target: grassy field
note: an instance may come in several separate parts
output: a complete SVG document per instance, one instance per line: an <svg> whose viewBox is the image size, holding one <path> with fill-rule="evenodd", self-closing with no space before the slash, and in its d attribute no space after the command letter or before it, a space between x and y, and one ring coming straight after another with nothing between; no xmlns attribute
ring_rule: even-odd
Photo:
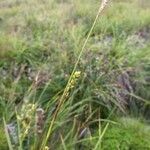
<svg viewBox="0 0 150 150"><path fill-rule="evenodd" d="M0 150L101 150L150 150L150 63L150 2L147 0L115 0L108 2L102 12L99 11L101 7L101 1L97 0L0 0Z"/></svg>

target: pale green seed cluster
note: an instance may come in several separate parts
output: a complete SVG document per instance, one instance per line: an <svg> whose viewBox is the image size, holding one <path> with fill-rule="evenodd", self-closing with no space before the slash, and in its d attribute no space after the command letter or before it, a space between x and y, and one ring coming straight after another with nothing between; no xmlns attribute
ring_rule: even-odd
<svg viewBox="0 0 150 150"><path fill-rule="evenodd" d="M77 82L79 77L80 77L81 73L80 71L75 71L72 77L72 78L68 84L68 86L66 88L66 94L64 95L68 96L69 94L69 92L73 87L74 89L74 85L75 86Z"/></svg>
<svg viewBox="0 0 150 150"><path fill-rule="evenodd" d="M17 116L17 118L21 126L22 132L22 136L23 136L27 135L29 130L31 126L31 124L34 119L34 114L36 109L36 105L34 104L28 103L27 103L23 104L23 105L20 112Z"/></svg>
<svg viewBox="0 0 150 150"><path fill-rule="evenodd" d="M49 147L47 146L45 146L44 150L49 150Z"/></svg>
<svg viewBox="0 0 150 150"><path fill-rule="evenodd" d="M76 71L73 75L72 79L69 84L69 88L71 89L74 88L75 85L77 81L81 74L81 72L80 71Z"/></svg>

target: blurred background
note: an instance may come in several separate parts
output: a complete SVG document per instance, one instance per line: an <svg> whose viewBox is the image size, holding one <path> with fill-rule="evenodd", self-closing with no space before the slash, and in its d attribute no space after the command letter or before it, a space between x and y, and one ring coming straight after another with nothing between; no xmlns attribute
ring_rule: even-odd
<svg viewBox="0 0 150 150"><path fill-rule="evenodd" d="M150 64L150 0L116 0L110 1L97 21L89 37L74 74L64 95L63 92L66 86L75 64L79 58L79 54L90 30L102 1L96 0L0 0L0 150L49 150L117 150L150 150ZM62 96L64 101L63 105L59 107L59 103ZM58 113L56 119L54 114L58 108Z"/></svg>

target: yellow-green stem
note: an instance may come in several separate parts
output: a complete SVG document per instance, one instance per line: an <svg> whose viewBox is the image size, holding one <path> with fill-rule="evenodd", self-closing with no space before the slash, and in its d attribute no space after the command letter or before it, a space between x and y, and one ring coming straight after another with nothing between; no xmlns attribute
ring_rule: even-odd
<svg viewBox="0 0 150 150"><path fill-rule="evenodd" d="M104 9L106 5L102 2L102 4L100 6L97 14L90 30L84 43L80 52L77 60L74 66L73 70L69 79L63 93L61 97L58 105L53 115L53 117L48 130L46 137L44 140L44 142L42 144L40 149L42 150L45 147L49 137L50 137L51 131L52 133L52 128L57 117L59 111L61 107L65 101L65 96L68 91L68 88L67 88L69 85L76 70L79 63L81 57L89 39L95 26L100 15Z"/></svg>

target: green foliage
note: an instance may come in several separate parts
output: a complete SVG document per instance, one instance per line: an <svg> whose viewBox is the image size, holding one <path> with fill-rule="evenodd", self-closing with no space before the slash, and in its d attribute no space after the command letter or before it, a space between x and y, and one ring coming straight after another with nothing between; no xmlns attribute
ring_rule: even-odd
<svg viewBox="0 0 150 150"><path fill-rule="evenodd" d="M95 18L100 4L100 0L25 0L6 0L0 2L0 118L4 117L7 124L12 123L15 134L24 135L20 136L15 146L19 149L45 149L50 146L50 149L96 149L100 147L104 149L117 149L126 150L130 149L137 150L142 150L144 145L149 148L149 126L135 119L124 118L119 120L119 125L113 124L106 126L105 122L112 122L109 120L115 120L114 117L119 118L125 113L133 116L149 118L150 92L149 94L150 56L150 39L150 9L139 5L138 0L115 0L109 4L97 21L96 25L88 38L88 42L86 43L78 64L67 87L66 86L80 52ZM3 131L0 127L0 149L5 149L5 145L6 140L3 136ZM34 112L29 106L30 114L26 108L27 105L34 106ZM78 77L74 79L74 73L81 73ZM57 117L55 118L54 112L57 112ZM39 131L37 134L37 125ZM36 114L39 110L40 114ZM39 122L37 124L37 117ZM58 112L56 111L58 106Z"/></svg>
<svg viewBox="0 0 150 150"><path fill-rule="evenodd" d="M137 150L149 150L150 148L150 142L149 144L150 136L150 129L149 125L146 125L140 121L136 119L128 118L123 118L119 119L119 125L114 125L110 126L105 135L102 143L103 147L104 150L108 150L110 149L114 150L118 149L123 150L130 150L128 149Z"/></svg>
<svg viewBox="0 0 150 150"><path fill-rule="evenodd" d="M3 127L0 127L0 149L5 150L7 150L8 149L6 136L5 137L5 132Z"/></svg>

